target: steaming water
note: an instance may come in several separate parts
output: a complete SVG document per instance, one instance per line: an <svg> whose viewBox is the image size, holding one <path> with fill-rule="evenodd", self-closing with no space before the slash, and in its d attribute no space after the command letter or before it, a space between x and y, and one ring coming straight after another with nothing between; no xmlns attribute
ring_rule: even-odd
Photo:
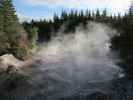
<svg viewBox="0 0 133 100"><path fill-rule="evenodd" d="M61 35L55 38L49 43L43 47L42 48L35 56L34 59L38 61L35 65L35 66L37 66L32 69L32 77L30 81L29 79L30 84L32 84L32 88L28 89L26 93L28 93L23 95L23 100L25 100L24 97L28 97L29 99L32 98L31 100L45 100L55 100L59 98L73 95L77 93L85 94L85 93L89 94L90 93L97 92L95 91L107 92L108 88L108 87L105 83L107 83L118 76L120 70L115 64L116 60L114 56L113 52L111 52L109 48L110 44L110 39L115 33L115 31L104 25L100 24L93 23L89 23L87 29L83 29L82 27L78 27L75 33L73 34L65 35ZM100 84L103 83L101 86L97 86L96 84Z"/></svg>

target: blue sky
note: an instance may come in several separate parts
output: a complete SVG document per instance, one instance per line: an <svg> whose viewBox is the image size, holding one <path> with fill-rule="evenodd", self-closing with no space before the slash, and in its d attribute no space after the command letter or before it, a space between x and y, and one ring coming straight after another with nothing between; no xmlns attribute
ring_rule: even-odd
<svg viewBox="0 0 133 100"><path fill-rule="evenodd" d="M45 18L47 19L51 19L53 17L54 13L59 14L60 14L62 10L64 10L68 12L72 9L82 10L80 9L86 10L84 9L96 10L98 7L101 11L106 8L107 8L108 12L111 13L116 13L120 12L122 13L126 12L130 4L130 0L13 0L13 3L17 11L17 13L21 21L26 20L32 19L36 19L36 20Z"/></svg>

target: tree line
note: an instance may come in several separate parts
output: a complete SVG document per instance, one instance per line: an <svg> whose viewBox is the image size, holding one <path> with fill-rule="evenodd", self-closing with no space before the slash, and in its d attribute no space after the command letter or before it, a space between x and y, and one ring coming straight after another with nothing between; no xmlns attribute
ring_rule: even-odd
<svg viewBox="0 0 133 100"><path fill-rule="evenodd" d="M107 16L107 9L103 10L102 15L98 9L97 9L96 13L92 12L88 10L85 11L85 13L82 9L79 13L79 11L71 10L71 12L69 13L65 12L67 11L62 11L62 12L61 16L60 16L56 14L55 13L53 19L49 20L45 20L45 19L38 21L33 20L30 22L24 22L23 25L26 30L28 30L32 27L37 27L38 29L38 35L39 35L38 37L40 42L45 41L45 42L50 40L52 36L56 36L58 34L56 34L60 29L63 25L65 27L63 31L62 29L62 33L67 33L65 34L72 32L74 32L76 27L77 26L81 24L85 27L87 25L88 21L93 21L97 22L108 23L108 24L112 22L116 22L114 21L117 20L117 16Z"/></svg>

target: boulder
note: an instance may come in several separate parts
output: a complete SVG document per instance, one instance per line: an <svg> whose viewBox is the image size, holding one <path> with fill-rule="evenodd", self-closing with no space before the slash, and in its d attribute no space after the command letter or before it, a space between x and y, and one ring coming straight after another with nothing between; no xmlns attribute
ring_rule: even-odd
<svg viewBox="0 0 133 100"><path fill-rule="evenodd" d="M99 92L95 92L89 95L87 95L85 100L113 100L110 95Z"/></svg>
<svg viewBox="0 0 133 100"><path fill-rule="evenodd" d="M8 72L12 70L12 71L16 71L20 69L22 66L23 68L24 62L19 60L11 54L6 54L2 56L0 56L0 71L7 71Z"/></svg>

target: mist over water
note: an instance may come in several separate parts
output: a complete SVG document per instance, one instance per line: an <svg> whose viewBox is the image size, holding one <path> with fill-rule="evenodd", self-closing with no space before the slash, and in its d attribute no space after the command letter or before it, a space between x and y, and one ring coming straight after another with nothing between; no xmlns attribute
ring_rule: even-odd
<svg viewBox="0 0 133 100"><path fill-rule="evenodd" d="M48 44L41 48L41 50L35 55L34 59L38 61L35 65L37 66L33 68L32 80L31 78L30 83L39 88L31 92L33 93L30 97L34 97L38 96L44 98L44 96L49 100L55 100L61 97L66 96L72 95L78 91L80 91L86 85L84 84L92 83L107 82L113 79L118 77L119 75L120 68L118 68L115 64L117 60L113 53L109 48L110 44L110 38L117 32L105 25L99 23L95 23L89 22L86 29L82 28L81 26L77 27L77 28L74 34L60 35L56 37L53 38ZM97 90L100 91L100 88L96 87L91 90L89 90L93 92ZM89 89L90 87L85 87L87 88ZM58 33L61 34L61 32Z"/></svg>

